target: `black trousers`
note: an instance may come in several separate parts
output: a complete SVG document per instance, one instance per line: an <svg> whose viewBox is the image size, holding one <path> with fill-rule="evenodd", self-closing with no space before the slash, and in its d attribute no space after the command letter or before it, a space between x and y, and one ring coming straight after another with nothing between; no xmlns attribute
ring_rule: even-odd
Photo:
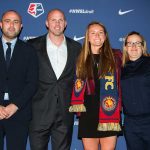
<svg viewBox="0 0 150 150"><path fill-rule="evenodd" d="M28 137L29 123L27 122L23 122L16 120L9 119L7 120L3 119L5 120L0 120L0 150L3 150L4 148L4 137L6 137L6 144L7 150L26 150L27 139Z"/></svg>
<svg viewBox="0 0 150 150"><path fill-rule="evenodd" d="M29 136L31 150L48 150L48 143L51 139L51 142L52 150L70 150L72 137L72 131L73 126L69 128L64 124L62 117L62 112L61 114L60 110L59 103L56 109L56 114L55 119L53 123L53 124L48 127L41 127L41 129L36 130L31 127L30 129ZM46 118L49 119L51 118Z"/></svg>
<svg viewBox="0 0 150 150"><path fill-rule="evenodd" d="M125 116L124 129L125 138L127 146L127 150L150 150L150 115L148 116L144 116L144 115L140 117L131 117Z"/></svg>

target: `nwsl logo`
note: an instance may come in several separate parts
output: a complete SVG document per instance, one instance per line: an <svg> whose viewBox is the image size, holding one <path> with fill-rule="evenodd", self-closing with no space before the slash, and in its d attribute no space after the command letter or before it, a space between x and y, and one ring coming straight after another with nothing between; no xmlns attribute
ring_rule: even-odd
<svg viewBox="0 0 150 150"><path fill-rule="evenodd" d="M37 18L38 17L44 13L44 9L42 3L30 3L28 9L28 13L34 17Z"/></svg>

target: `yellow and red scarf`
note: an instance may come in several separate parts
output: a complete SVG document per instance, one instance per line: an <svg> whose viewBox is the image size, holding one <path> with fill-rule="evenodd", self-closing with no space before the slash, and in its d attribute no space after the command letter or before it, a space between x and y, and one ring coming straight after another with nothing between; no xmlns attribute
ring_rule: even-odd
<svg viewBox="0 0 150 150"><path fill-rule="evenodd" d="M99 117L98 130L101 131L120 131L121 129L120 125L120 121L121 101L121 97L119 93L121 92L120 89L120 73L119 66L118 66L115 73L113 74L109 73L103 78L99 80L100 84L100 93L99 100L100 98ZM85 112L86 110L85 106L84 105L84 96L85 94L90 95L94 93L95 89L95 85L94 80L86 80L84 81L80 79L76 78L72 94L71 103L71 105L69 109L70 112Z"/></svg>

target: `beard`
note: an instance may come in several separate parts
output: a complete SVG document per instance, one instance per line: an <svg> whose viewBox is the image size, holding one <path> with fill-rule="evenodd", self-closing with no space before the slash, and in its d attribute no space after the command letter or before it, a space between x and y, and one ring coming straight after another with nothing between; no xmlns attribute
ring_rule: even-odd
<svg viewBox="0 0 150 150"><path fill-rule="evenodd" d="M9 39L13 39L17 37L19 35L20 31L21 30L16 31L12 31L14 32L10 31L12 32L8 31L2 30L4 36Z"/></svg>

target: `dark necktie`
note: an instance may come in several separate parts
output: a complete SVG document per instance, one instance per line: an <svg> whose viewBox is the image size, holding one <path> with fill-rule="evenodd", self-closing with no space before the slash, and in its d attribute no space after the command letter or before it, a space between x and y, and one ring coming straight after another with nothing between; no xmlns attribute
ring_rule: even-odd
<svg viewBox="0 0 150 150"><path fill-rule="evenodd" d="M7 43L8 47L6 51L6 63L8 69L10 61L11 55L11 43L7 42L6 45Z"/></svg>

